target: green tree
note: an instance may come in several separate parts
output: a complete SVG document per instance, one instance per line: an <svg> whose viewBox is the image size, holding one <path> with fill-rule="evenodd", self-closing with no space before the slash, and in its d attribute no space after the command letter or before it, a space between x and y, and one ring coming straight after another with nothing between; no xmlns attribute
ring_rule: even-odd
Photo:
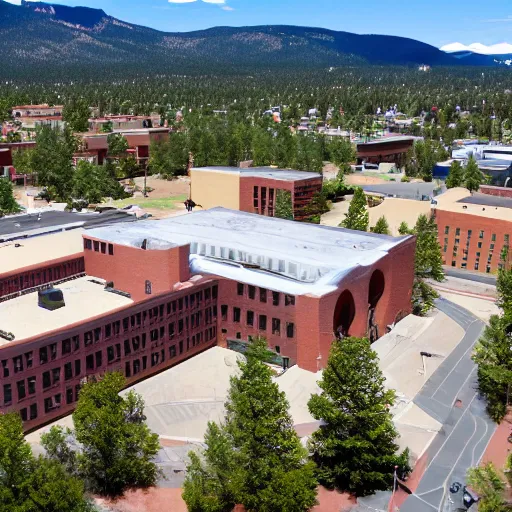
<svg viewBox="0 0 512 512"><path fill-rule="evenodd" d="M100 203L104 197L111 197L114 199L121 199L127 196L122 186L114 179L109 174L107 169L103 166L98 166L85 161L80 161L77 165L73 179L73 189L72 194L74 199L81 199L86 200L88 204Z"/></svg>
<svg viewBox="0 0 512 512"><path fill-rule="evenodd" d="M122 178L132 178L136 176L140 172L140 168L135 157L131 156L127 156L129 157L120 158L117 164L116 169L116 173L117 177Z"/></svg>
<svg viewBox="0 0 512 512"><path fill-rule="evenodd" d="M62 112L63 118L73 132L79 132L79 133L88 131L89 125L88 120L90 116L90 110L86 101L82 98L72 98L64 107Z"/></svg>
<svg viewBox="0 0 512 512"><path fill-rule="evenodd" d="M22 150L15 150L12 154L13 164L18 174L25 174L29 175L35 172L33 165L33 161L35 150L31 149L26 149Z"/></svg>
<svg viewBox="0 0 512 512"><path fill-rule="evenodd" d="M19 212L21 209L14 197L13 188L12 184L9 178L0 178L0 216L3 214L10 214Z"/></svg>
<svg viewBox="0 0 512 512"><path fill-rule="evenodd" d="M512 506L506 503L504 498L505 488L505 484L498 472L491 462L483 466L471 468L468 472L467 479L468 483L475 491L479 495L478 508L478 512L508 512L512 511Z"/></svg>
<svg viewBox="0 0 512 512"><path fill-rule="evenodd" d="M373 229L373 233L389 235L391 234L390 232L389 225L385 217L381 216L378 220Z"/></svg>
<svg viewBox="0 0 512 512"><path fill-rule="evenodd" d="M274 217L290 220L294 220L294 215L292 201L291 192L286 190L281 189L277 189L275 202L274 213Z"/></svg>
<svg viewBox="0 0 512 512"><path fill-rule="evenodd" d="M506 414L507 406L510 402L512 389L512 342L509 333L511 323L507 318L493 315L485 329L475 348L473 359L478 364L478 374L479 390L486 398L488 412L492 419L499 423Z"/></svg>
<svg viewBox="0 0 512 512"><path fill-rule="evenodd" d="M395 403L395 393L384 388L384 378L378 364L378 355L371 349L368 339L350 338L333 341L327 364L319 384L322 392L312 396L308 403L309 411L316 420L322 421L319 429L312 434L310 442L312 457L318 468L317 472L320 483L330 489L334 488L359 496L369 495L379 490L389 490L392 486L395 465L399 467L401 473L409 473L408 450L398 455L397 432L393 424L390 408Z"/></svg>
<svg viewBox="0 0 512 512"><path fill-rule="evenodd" d="M189 453L190 462L187 468L187 473L184 484L183 498L186 503L189 512L231 512L236 504L237 488L238 483L235 477L239 469L236 463L235 453L228 435L224 429L209 421L204 440L206 448L200 456L194 452Z"/></svg>
<svg viewBox="0 0 512 512"><path fill-rule="evenodd" d="M459 187L463 186L464 180L464 170L460 162L455 159L450 166L449 174L446 180L446 188L452 188Z"/></svg>
<svg viewBox="0 0 512 512"><path fill-rule="evenodd" d="M356 151L354 145L347 139L343 137L335 137L327 144L327 149L330 161L342 169L346 171L351 168L346 165L356 161Z"/></svg>
<svg viewBox="0 0 512 512"><path fill-rule="evenodd" d="M259 127L255 129L253 140L252 154L255 166L269 166L272 162L273 138L271 128L261 128Z"/></svg>
<svg viewBox="0 0 512 512"><path fill-rule="evenodd" d="M415 141L414 145L408 152L406 159L406 175L413 177L419 177L428 182L432 181L432 172L434 167L438 162L445 161L450 156L444 148L442 144L437 141L429 139Z"/></svg>
<svg viewBox="0 0 512 512"><path fill-rule="evenodd" d="M477 191L484 180L484 176L480 170L476 161L472 155L471 155L467 163L464 174L464 185L470 192Z"/></svg>
<svg viewBox="0 0 512 512"><path fill-rule="evenodd" d="M126 137L119 133L112 133L107 136L108 151L108 155L116 157L124 155L129 148L129 146Z"/></svg>
<svg viewBox="0 0 512 512"><path fill-rule="evenodd" d="M424 279L431 279L440 282L444 279L441 250L438 240L437 226L433 217L428 219L426 215L420 215L415 226L414 233L416 237L415 268L415 275L412 296L412 309L414 314L419 315L424 315L434 307L434 301L438 296L436 292Z"/></svg>
<svg viewBox="0 0 512 512"><path fill-rule="evenodd" d="M128 488L154 486L158 476L158 470L153 460L159 449L158 436L150 431L145 423L144 403L141 397L132 391L124 396L119 394L125 385L125 378L120 373L107 373L101 381L87 383L81 390L76 409L73 414L74 432L64 433L51 429L52 438L43 438L43 445L49 445L49 454L64 463L63 455L69 452L63 443L76 443L78 447L76 457L76 471L87 483L89 490L106 495L117 496ZM69 441L70 435L75 440Z"/></svg>
<svg viewBox="0 0 512 512"><path fill-rule="evenodd" d="M154 142L151 146L150 153L149 168L152 174L158 174L163 177L170 178L182 174L186 172L189 159L189 147L188 138L186 133L177 132L171 134L168 140Z"/></svg>
<svg viewBox="0 0 512 512"><path fill-rule="evenodd" d="M300 512L309 510L316 502L316 480L314 476L314 465L308 460L307 452L301 445L288 412L289 405L284 394L272 380L272 371L263 361L269 357L265 339L257 338L248 348L246 362L239 362L240 374L231 378L231 385L226 405L225 425L216 429L209 428L208 435L210 453L206 455L205 463L191 457L184 498L191 510L205 510L209 512L229 510L233 502L242 503L249 512ZM201 504L209 504L210 508L201 509Z"/></svg>
<svg viewBox="0 0 512 512"><path fill-rule="evenodd" d="M402 221L400 225L398 230L399 234L403 236L406 235L410 235L411 233L411 231L408 225L405 221Z"/></svg>
<svg viewBox="0 0 512 512"><path fill-rule="evenodd" d="M67 202L70 197L73 184L73 171L72 161L73 155L77 148L77 141L68 126L62 130L58 128L52 128L48 126L44 126L38 130L36 137L36 146L31 155L30 161L30 165L32 169L37 175L39 185L46 187L49 198L59 201Z"/></svg>
<svg viewBox="0 0 512 512"><path fill-rule="evenodd" d="M339 226L349 229L363 231L367 231L369 224L369 214L367 210L367 202L365 193L361 188L357 187L354 192L354 195L350 203L348 211L345 218Z"/></svg>
<svg viewBox="0 0 512 512"><path fill-rule="evenodd" d="M78 479L68 474L63 466L58 462L44 457L34 458L30 446L24 438L21 417L16 413L0 414L0 502L3 506L2 510L13 512L92 512L94 508L85 496L83 483Z"/></svg>

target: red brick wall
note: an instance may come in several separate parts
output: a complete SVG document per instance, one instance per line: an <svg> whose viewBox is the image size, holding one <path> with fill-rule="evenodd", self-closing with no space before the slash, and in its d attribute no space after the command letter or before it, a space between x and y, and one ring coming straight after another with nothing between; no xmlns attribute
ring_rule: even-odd
<svg viewBox="0 0 512 512"><path fill-rule="evenodd" d="M172 291L176 283L183 283L189 280L190 276L189 265L189 245L162 250L147 250L115 244L107 244L105 255L101 251L95 252L94 247L95 239L90 238L93 242L93 250L84 250L86 274L114 282L114 288L130 293L133 300L138 301L149 298L145 289L146 281L151 281L152 295ZM109 255L109 245L113 245L114 255Z"/></svg>
<svg viewBox="0 0 512 512"><path fill-rule="evenodd" d="M31 430L73 411L77 398L77 388L84 378L103 375L107 371L119 371L124 374L129 370L130 376L126 378L129 385L175 365L215 345L217 337L216 301L217 283L213 280L202 280L187 289L153 298L62 329L29 339L6 343L0 347L0 413L15 410L27 414L27 419L24 423L25 430ZM60 395L60 406L45 413L45 399L56 397ZM54 369L59 379L43 388L43 376L49 372L51 377ZM28 380L35 378L35 393L29 393ZM86 333L94 334L97 328L98 336L86 344ZM26 397L18 394L18 383L24 383ZM6 402L6 385L11 387L12 401ZM37 407L37 417L30 420L30 406ZM71 351L65 351L63 340L71 340ZM48 358L46 362L42 361L40 349L46 350ZM200 321L192 326L192 316L200 314ZM16 361L20 356L23 368L16 371ZM79 346L75 351L72 336L77 336ZM71 363L72 375L66 376L65 369ZM139 336L139 349L134 349L133 341ZM158 332L158 338L152 341L151 332ZM112 350L116 357L109 362L109 354ZM179 321L183 321L182 332L178 332ZM118 333L112 326L119 321ZM69 389L73 398L67 403ZM76 368L77 360L80 367L77 373ZM140 324L135 320L140 314ZM127 343L129 347L129 353L125 352ZM117 359L117 344L120 352ZM196 298L192 304L191 295ZM88 367L90 359L94 364ZM142 337L146 337L142 347ZM171 333L170 325L175 327Z"/></svg>
<svg viewBox="0 0 512 512"><path fill-rule="evenodd" d="M436 210L439 242L442 250L443 262L448 266L486 273L492 273L497 271L500 261L501 251L506 244L505 235L512 236L512 222L504 220L488 218L464 213ZM469 229L471 233L469 240L469 246L467 245ZM457 245L456 256L453 255L455 245ZM481 253L477 262L477 253ZM458 245L454 242L458 238ZM457 236L457 227L460 231ZM445 233L447 227L450 229ZM467 249L467 254L463 251ZM478 268L475 267L478 262Z"/></svg>
<svg viewBox="0 0 512 512"><path fill-rule="evenodd" d="M503 197L512 197L512 188L499 187L495 186L485 185L481 185L479 191L480 192L489 195Z"/></svg>

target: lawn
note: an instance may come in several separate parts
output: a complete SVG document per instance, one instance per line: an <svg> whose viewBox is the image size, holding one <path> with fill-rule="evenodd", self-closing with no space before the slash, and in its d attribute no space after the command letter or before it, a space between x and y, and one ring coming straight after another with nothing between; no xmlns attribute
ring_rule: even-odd
<svg viewBox="0 0 512 512"><path fill-rule="evenodd" d="M166 198L136 197L131 197L126 199L114 201L108 204L116 207L121 208L131 205L137 205L144 209L153 209L158 210L175 209L177 204L182 204L187 199L187 195L183 194L177 196Z"/></svg>

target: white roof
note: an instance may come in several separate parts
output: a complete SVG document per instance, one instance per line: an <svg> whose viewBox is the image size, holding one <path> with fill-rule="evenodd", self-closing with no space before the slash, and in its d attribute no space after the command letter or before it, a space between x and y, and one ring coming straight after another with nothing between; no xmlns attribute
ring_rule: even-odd
<svg viewBox="0 0 512 512"><path fill-rule="evenodd" d="M403 242L405 238L400 238L290 221L220 208L214 208L182 216L155 221L143 221L127 224L121 223L89 230L87 234L95 238L122 245L141 247L143 241L148 239L148 248L155 250L190 244L190 266L193 274L211 274L296 295L311 293L319 296L333 291L345 275L358 266L369 266L387 255L390 250Z"/></svg>

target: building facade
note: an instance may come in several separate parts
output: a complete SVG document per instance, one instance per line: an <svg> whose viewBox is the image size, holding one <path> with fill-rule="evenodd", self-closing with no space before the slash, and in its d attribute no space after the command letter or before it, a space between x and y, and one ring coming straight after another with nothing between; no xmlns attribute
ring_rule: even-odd
<svg viewBox="0 0 512 512"><path fill-rule="evenodd" d="M5 295L0 307L0 412L18 410L28 431L72 411L81 385L91 378L98 378L107 371L121 371L130 384L170 367L217 344L226 346L230 340L246 342L257 336L265 336L271 351L313 373L325 367L334 336L369 336L373 341L388 331L388 327L409 313L414 267L415 237L398 238L287 221L218 208L211 210L159 221L143 221L104 226L84 231L82 255L68 254L68 261L61 262L69 272L63 280L48 272L49 264L39 260L37 267L12 269L17 277L0 275ZM38 305L38 292L52 286L61 291L65 305L50 311ZM20 293L11 293L26 284L31 287Z"/></svg>
<svg viewBox="0 0 512 512"><path fill-rule="evenodd" d="M191 182L191 197L194 202L204 208L223 207L273 217L275 213L275 208L277 196L280 192L286 192L290 194L293 212L295 220L302 220L308 217L307 208L316 193L321 192L323 177L316 173L265 168L205 167L207 168L194 168L190 170Z"/></svg>

